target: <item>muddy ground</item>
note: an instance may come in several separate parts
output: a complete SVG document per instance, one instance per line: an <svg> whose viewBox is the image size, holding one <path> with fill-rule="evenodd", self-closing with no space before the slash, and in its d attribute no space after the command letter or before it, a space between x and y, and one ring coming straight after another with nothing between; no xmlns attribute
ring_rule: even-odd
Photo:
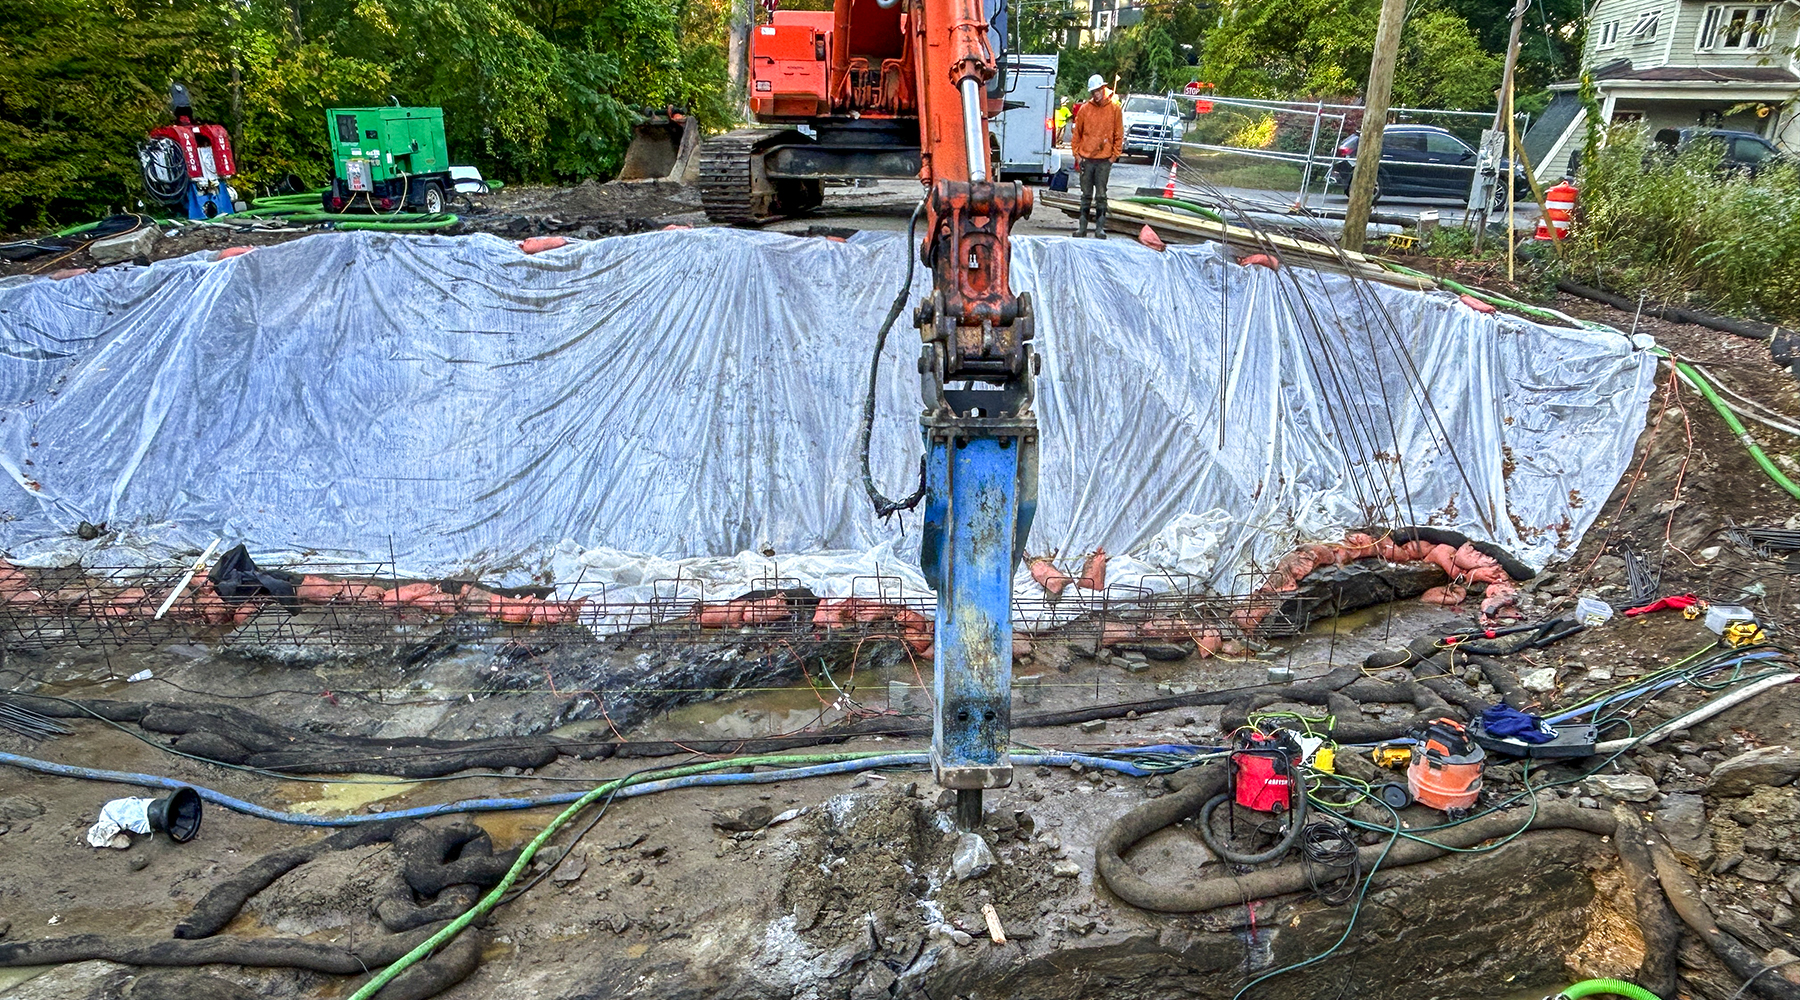
<svg viewBox="0 0 1800 1000"><path fill-rule="evenodd" d="M680 789L618 801L570 848L591 812L551 839L543 878L477 929L480 961L444 998L929 997L1114 998L1229 997L1257 976L1333 949L1326 959L1247 991L1250 997L1521 999L1594 975L1641 979L1672 955L1680 996L1728 1000L1742 983L1698 933L1655 923L1653 901L1610 838L1565 828L1529 833L1489 849L1377 872L1360 907L1327 905L1309 892L1267 894L1196 914L1160 914L1129 905L1095 877L1095 845L1119 816L1173 793L1188 779L1029 767L985 802L992 869L964 880L953 869L961 836L928 772L904 768L761 785ZM701 756L625 757L621 745L652 740L716 750L717 742L927 721L926 673L895 642L824 652L833 678L777 668L745 695L707 700L694 693L626 703L584 700L579 676L635 671L656 678L761 652L753 636L723 638L704 647L631 637L551 654L516 643L436 633L395 648L294 648L224 636L147 651L57 647L7 650L1 675L11 691L138 707L135 722L63 717L71 733L36 741L0 729L0 750L73 764L171 776L277 809L373 815L458 799L578 791L642 768L691 762ZM1715 780L1715 768L1754 749L1800 743L1800 713L1791 684L1601 768L1648 782L1580 782L1601 760L1491 769L1485 799L1590 811L1657 830L1700 890L1701 908L1761 963L1800 951L1800 821L1789 771L1761 770L1750 783ZM1622 601L1631 589L1628 558L1659 579L1656 591L1751 605L1779 644L1800 621L1787 553L1761 553L1730 538L1728 524L1782 526L1800 507L1765 477L1712 410L1690 392L1658 389L1633 464L1574 558L1531 581L1521 600L1528 620L1568 613L1578 593ZM274 852L317 841L326 833L210 807L192 843L138 836L128 850L91 849L82 836L107 798L149 791L0 768L0 947L85 933L165 939L211 889ZM1243 657L1145 661L1040 641L1014 672L1017 715L1094 709L1269 683L1273 667L1304 683L1407 641L1473 625L1473 611L1403 603L1357 611ZM223 932L234 940L296 939L353 948L388 936L377 903L428 904L407 882L402 852L385 842L325 853L258 892ZM0 972L0 996L48 1000L347 996L363 976L221 963L190 970L87 960ZM1564 706L1709 649L1717 637L1675 611L1610 624L1507 660L1517 675L1550 669L1534 708ZM633 191L508 189L488 202L491 232L596 236L699 221L691 192L651 186ZM343 740L557 740L564 750L536 767L477 768L429 782L358 772L374 763ZM1215 704L1111 714L1106 720L1014 730L1023 745L1068 751L1220 740L1232 708ZM1646 318L1634 324L1740 393L1800 420L1800 390L1758 342ZM311 780L246 770L248 736L167 721L197 717L269 719L295 748L330 746L342 773ZM1218 862L1185 823L1148 836L1126 859L1150 884L1174 889L1250 875ZM498 853L523 845L546 827L557 807L473 815ZM874 191L867 206L795 226L904 225L906 202ZM1641 707L1630 722L1640 731L1702 702L1703 692L1678 688ZM290 234L232 234L206 228L163 241L169 255ZM811 750L918 750L919 737L858 736ZM1800 964L1761 975L1749 995L1794 996ZM1415 705L1365 701L1356 722L1401 724ZM1556 307L1626 329L1635 318L1565 296ZM1782 434L1753 424L1752 434L1791 470ZM991 942L983 907L991 905L1007 940ZM1415 827L1441 821L1415 806L1405 816Z"/></svg>

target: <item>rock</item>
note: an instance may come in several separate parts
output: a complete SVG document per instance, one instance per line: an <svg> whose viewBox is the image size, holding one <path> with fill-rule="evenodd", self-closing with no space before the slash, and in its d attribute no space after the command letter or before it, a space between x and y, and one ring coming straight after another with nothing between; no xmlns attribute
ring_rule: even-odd
<svg viewBox="0 0 1800 1000"><path fill-rule="evenodd" d="M953 871L959 881L966 881L983 875L993 867L996 861L991 849L984 838L975 833L965 833L959 839L952 861Z"/></svg>
<svg viewBox="0 0 1800 1000"><path fill-rule="evenodd" d="M1739 877L1753 881L1766 883L1778 881L1780 875L1780 868L1772 862L1757 858L1745 858L1734 870Z"/></svg>
<svg viewBox="0 0 1800 1000"><path fill-rule="evenodd" d="M1094 719L1079 724L1078 728L1081 732L1090 734L1104 731L1107 727L1106 720L1102 719Z"/></svg>
<svg viewBox="0 0 1800 1000"><path fill-rule="evenodd" d="M1683 755L1678 762L1691 773L1700 777L1706 777L1710 775L1714 766L1695 755Z"/></svg>
<svg viewBox="0 0 1800 1000"><path fill-rule="evenodd" d="M774 818L774 810L767 805L759 804L752 806L719 810L714 813L713 826L728 832L746 832L761 829L770 825Z"/></svg>
<svg viewBox="0 0 1800 1000"><path fill-rule="evenodd" d="M1556 672L1554 668L1546 667L1523 672L1520 676L1520 682L1528 690L1536 692L1548 692L1554 690L1556 686Z"/></svg>
<svg viewBox="0 0 1800 1000"><path fill-rule="evenodd" d="M1052 876L1066 878L1078 878L1081 873L1081 867L1076 862L1066 859L1055 861L1052 867Z"/></svg>
<svg viewBox="0 0 1800 1000"><path fill-rule="evenodd" d="M1577 800L1578 807L1586 809L1596 809L1600 808L1600 803L1598 799L1590 796L1580 796Z"/></svg>
<svg viewBox="0 0 1800 1000"><path fill-rule="evenodd" d="M1706 790L1715 795L1733 797L1748 795L1759 786L1784 786L1800 777L1800 755L1790 746L1771 746L1750 751L1730 758L1716 765L1709 777Z"/></svg>
<svg viewBox="0 0 1800 1000"><path fill-rule="evenodd" d="M1773 948L1777 941L1760 924L1754 916L1736 907L1713 907L1714 917L1719 926L1741 940L1754 946L1760 950Z"/></svg>
<svg viewBox="0 0 1800 1000"><path fill-rule="evenodd" d="M1768 951L1763 957L1763 963L1771 969L1773 973L1781 976L1791 984L1800 985L1800 971L1795 970L1800 967L1800 957L1788 950L1778 947Z"/></svg>
<svg viewBox="0 0 1800 1000"><path fill-rule="evenodd" d="M1667 839L1673 851L1702 868L1710 864L1715 855L1709 825L1701 796L1689 793L1674 793L1666 796L1652 821L1653 827Z"/></svg>
<svg viewBox="0 0 1800 1000"><path fill-rule="evenodd" d="M553 883L566 884L579 880L585 872L588 866L585 857L577 854L563 859L550 874L549 878Z"/></svg>
<svg viewBox="0 0 1800 1000"><path fill-rule="evenodd" d="M0 799L0 819L11 821L30 819L42 815L46 809L40 801L24 796L11 796Z"/></svg>
<svg viewBox="0 0 1800 1000"><path fill-rule="evenodd" d="M967 946L973 943L973 937L968 933L957 928L951 927L946 932L948 937L958 946Z"/></svg>
<svg viewBox="0 0 1800 1000"><path fill-rule="evenodd" d="M88 246L88 252L95 262L103 266L148 256L161 233L152 225L134 232L98 241Z"/></svg>
<svg viewBox="0 0 1800 1000"><path fill-rule="evenodd" d="M1608 798L1623 802L1648 802L1659 792L1654 780L1642 775L1604 775L1596 774L1583 779L1580 786L1583 791L1591 795Z"/></svg>
<svg viewBox="0 0 1800 1000"><path fill-rule="evenodd" d="M139 854L133 855L128 862L128 867L133 871L140 871L148 867L150 860L147 854Z"/></svg>

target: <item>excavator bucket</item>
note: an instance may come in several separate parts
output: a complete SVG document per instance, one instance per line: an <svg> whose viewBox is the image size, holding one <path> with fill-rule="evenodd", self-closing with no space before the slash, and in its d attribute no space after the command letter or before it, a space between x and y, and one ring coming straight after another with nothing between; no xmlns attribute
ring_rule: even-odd
<svg viewBox="0 0 1800 1000"><path fill-rule="evenodd" d="M683 183L691 183L698 179L686 175L697 170L694 153L699 144L700 135L698 123L692 116L678 113L657 113L645 117L633 126L633 138L626 151L617 180L672 180Z"/></svg>

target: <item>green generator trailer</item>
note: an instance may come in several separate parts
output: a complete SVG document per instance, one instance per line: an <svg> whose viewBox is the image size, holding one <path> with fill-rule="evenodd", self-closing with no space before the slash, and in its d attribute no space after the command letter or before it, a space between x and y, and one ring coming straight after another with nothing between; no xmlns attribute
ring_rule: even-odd
<svg viewBox="0 0 1800 1000"><path fill-rule="evenodd" d="M326 122L333 152L334 178L324 201L331 212L363 210L393 212L409 209L435 214L444 212L448 193L454 189L440 108L386 106L327 109Z"/></svg>

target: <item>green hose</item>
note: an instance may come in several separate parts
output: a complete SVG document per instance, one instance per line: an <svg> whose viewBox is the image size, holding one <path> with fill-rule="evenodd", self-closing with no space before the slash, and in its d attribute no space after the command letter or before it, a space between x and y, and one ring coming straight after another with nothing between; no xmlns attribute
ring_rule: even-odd
<svg viewBox="0 0 1800 1000"><path fill-rule="evenodd" d="M1800 500L1800 487L1780 471L1749 434L1743 425L1705 379L1690 366L1677 360L1665 350L1657 351L1668 359L1678 372L1705 397L1756 462L1773 482L1794 497Z"/></svg>
<svg viewBox="0 0 1800 1000"><path fill-rule="evenodd" d="M1132 203L1175 207L1204 217L1223 224L1227 221L1222 213L1208 207L1186 200L1153 196L1133 196L1122 200Z"/></svg>
<svg viewBox="0 0 1800 1000"><path fill-rule="evenodd" d="M323 210L322 191L258 198L252 208L235 214L237 218L276 218L297 224L333 223L337 229L403 232L425 231L445 228L460 222L459 216L451 213L423 216L408 216L403 219L395 216L373 216L368 214L332 213Z"/></svg>
<svg viewBox="0 0 1800 1000"><path fill-rule="evenodd" d="M1662 1000L1656 995L1631 983L1613 979L1590 979L1576 983L1563 989L1556 997L1570 1000L1599 995L1614 995L1634 1000Z"/></svg>
<svg viewBox="0 0 1800 1000"><path fill-rule="evenodd" d="M351 996L349 1000L368 1000L398 975L454 938L469 925L494 908L550 837L592 803L627 785L734 768L830 763L887 755L888 751L823 754L755 756L714 761L617 779L598 786L571 804L526 845L513 865L497 885L471 908L425 941L384 969Z"/></svg>

